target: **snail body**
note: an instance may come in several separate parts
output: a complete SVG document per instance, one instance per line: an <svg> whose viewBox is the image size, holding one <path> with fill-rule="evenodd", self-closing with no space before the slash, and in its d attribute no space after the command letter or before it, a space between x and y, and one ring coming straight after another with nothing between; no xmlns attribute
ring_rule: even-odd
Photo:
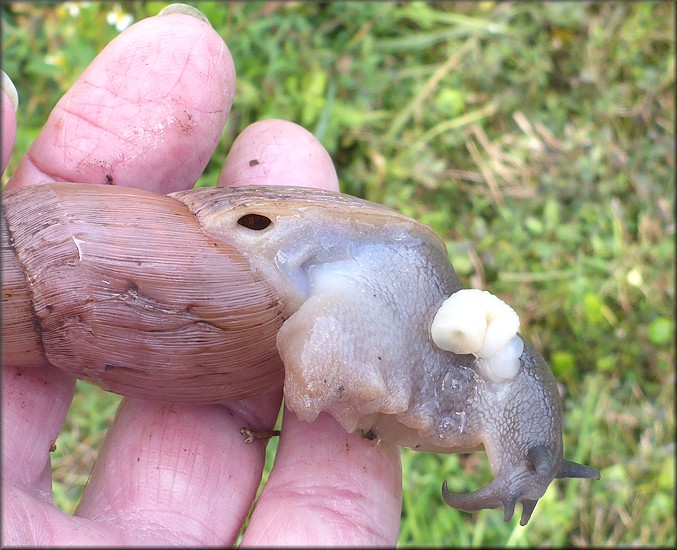
<svg viewBox="0 0 677 550"><path fill-rule="evenodd" d="M505 336L487 325L487 338L471 334L456 348L466 310L487 307L486 320L495 318L493 301L479 307L474 295L441 308L450 297L465 292L451 265L443 242L430 228L386 207L341 194L296 187L204 188L161 196L138 190L108 186L54 183L8 192L3 197L2 238L3 311L3 364L20 365L48 364L122 395L171 401L209 404L248 397L284 387L286 405L303 420L312 421L323 410L333 415L347 431L368 430L382 440L433 452L466 452L484 447L496 479L470 495L453 495L444 487L444 499L452 506L468 511L504 506L509 520L518 501L523 503L523 524L554 477L598 477L596 470L562 459L562 407L553 375L543 359L512 325Z"/></svg>

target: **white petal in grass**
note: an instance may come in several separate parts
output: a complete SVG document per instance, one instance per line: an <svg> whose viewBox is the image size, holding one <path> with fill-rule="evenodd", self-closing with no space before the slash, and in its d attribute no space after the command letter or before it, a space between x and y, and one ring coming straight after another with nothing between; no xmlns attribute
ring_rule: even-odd
<svg viewBox="0 0 677 550"><path fill-rule="evenodd" d="M120 6L115 5L112 10L107 13L106 19L108 24L114 26L118 32L122 32L127 28L133 23L133 19L132 15L127 13L122 10Z"/></svg>

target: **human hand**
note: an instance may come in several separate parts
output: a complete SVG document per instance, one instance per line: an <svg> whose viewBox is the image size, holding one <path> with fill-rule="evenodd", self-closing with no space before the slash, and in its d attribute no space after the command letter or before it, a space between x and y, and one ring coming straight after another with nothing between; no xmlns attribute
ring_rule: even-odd
<svg viewBox="0 0 677 550"><path fill-rule="evenodd" d="M124 398L103 444L79 506L72 517L51 503L50 447L57 438L73 394L76 381L54 368L17 368L5 365L3 371L3 542L10 545L228 545L234 543L257 491L263 468L266 446L260 441L247 445L239 431L244 426L265 430L273 427L280 406L281 392L217 406L169 405ZM101 53L55 107L46 124L7 185L11 188L48 181L110 183L165 193L191 188L218 144L233 98L235 71L229 51L217 33L201 19L169 11L128 28ZM396 544L401 504L401 472L397 448L365 441L355 434L348 434L330 417L322 414L313 424L304 423L286 411L274 468L260 497L242 544L343 545ZM233 144L217 185L289 184L339 189L331 157L311 134L291 123L272 119L248 126ZM6 165L14 118L4 111L9 102L3 97L3 171Z"/></svg>

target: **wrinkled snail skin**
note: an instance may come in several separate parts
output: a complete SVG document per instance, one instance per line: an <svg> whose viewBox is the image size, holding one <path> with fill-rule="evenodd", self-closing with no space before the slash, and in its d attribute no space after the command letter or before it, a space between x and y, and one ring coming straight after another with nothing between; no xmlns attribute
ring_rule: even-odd
<svg viewBox="0 0 677 550"><path fill-rule="evenodd" d="M491 381L477 393L483 403L477 407L481 411L491 411L491 416L484 414L484 443L495 478L489 485L471 494L457 495L450 493L445 484L443 488L444 499L450 506L468 511L504 507L506 521L510 520L517 502L523 503L522 525L526 524L537 501L543 494L553 479L562 461L562 409L557 387L548 367L530 344L526 341L518 375L511 383L492 392Z"/></svg>
<svg viewBox="0 0 677 550"><path fill-rule="evenodd" d="M600 477L596 470L562 459L562 406L552 372L526 339L516 375L504 380L485 376L476 356L441 350L431 338L431 325L443 302L463 288L448 259L444 243L430 228L386 207L342 194L297 187L204 188L163 196L119 187L75 184L46 184L3 194L3 363L17 365L48 364L126 396L209 404L256 395L284 386L285 404L303 420L312 421L323 410L333 415L347 431L364 430L384 441L433 452L465 452L485 448L496 479L476 492L460 495L443 488L443 497L450 506L469 511L504 506L507 521L519 501L523 505L522 524L527 522L536 503L555 477Z"/></svg>

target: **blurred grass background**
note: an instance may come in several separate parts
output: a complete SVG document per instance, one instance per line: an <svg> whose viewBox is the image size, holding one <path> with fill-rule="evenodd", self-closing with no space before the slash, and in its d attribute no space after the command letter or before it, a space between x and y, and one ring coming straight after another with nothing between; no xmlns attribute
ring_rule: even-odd
<svg viewBox="0 0 677 550"><path fill-rule="evenodd" d="M389 205L432 226L446 241L453 264L466 286L489 289L512 305L521 317L523 331L546 357L565 390L565 455L601 469L602 481L559 481L552 484L527 527L503 522L500 510L469 515L444 506L439 487L445 477L454 491L472 490L491 478L484 454L439 456L404 451L404 502L399 545L494 546L675 545L674 496L674 304L674 95L675 91L674 4L670 2L488 2L428 3L418 2L238 3L196 2L227 42L239 72L235 101L221 144L198 184L214 183L233 139L248 123L278 116L304 125L320 139L336 162L343 191ZM12 78L20 94L18 142L7 172L11 174L58 99L105 44L133 21L156 14L167 2L2 3L2 67ZM56 502L68 511L73 511L118 398L81 383L53 458ZM269 468L276 444L269 445Z"/></svg>

